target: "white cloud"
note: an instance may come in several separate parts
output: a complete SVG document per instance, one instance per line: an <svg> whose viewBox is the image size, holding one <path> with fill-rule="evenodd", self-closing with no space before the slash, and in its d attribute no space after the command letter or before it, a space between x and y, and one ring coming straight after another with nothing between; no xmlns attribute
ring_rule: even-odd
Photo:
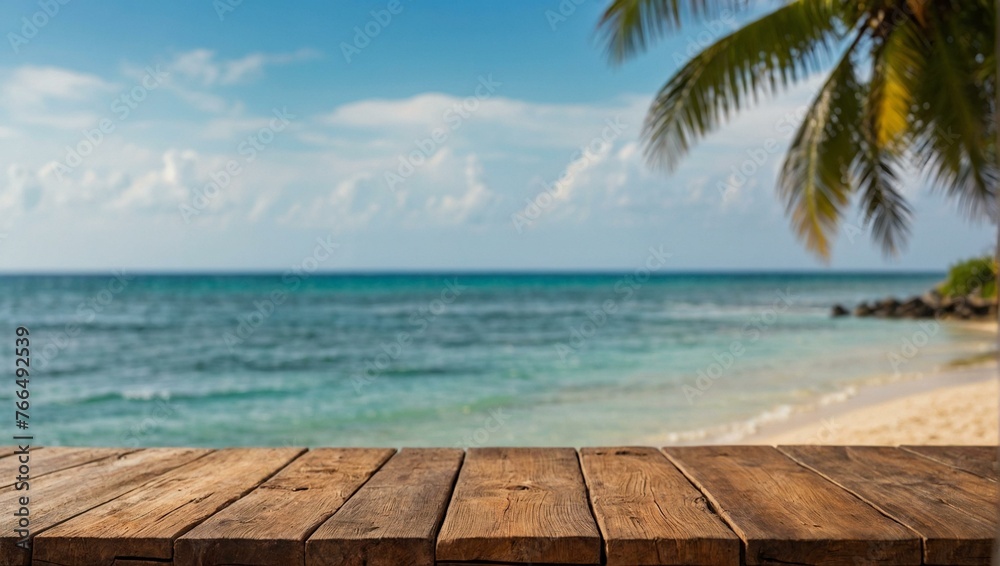
<svg viewBox="0 0 1000 566"><path fill-rule="evenodd" d="M380 133L394 132L411 136L419 134L428 135L437 127L451 133L472 129L498 142L515 144L520 147L531 146L565 147L579 145L599 134L609 120L616 120L635 135L638 131L647 102L633 97L622 97L611 104L597 105L531 103L495 95L480 100L471 95L475 89L470 87L470 97L436 93L425 93L402 99L371 99L344 104L318 118L319 123L339 128L349 128L362 131L369 130Z"/></svg>
<svg viewBox="0 0 1000 566"><path fill-rule="evenodd" d="M193 151L172 149L162 155L162 168L146 172L127 184L117 197L109 203L110 207L122 210L168 211L176 213L180 204L186 201L194 188L198 186L198 155Z"/></svg>
<svg viewBox="0 0 1000 566"><path fill-rule="evenodd" d="M115 84L93 75L55 67L28 66L16 67L4 76L0 75L0 106L6 110L10 120L20 124L66 129L79 129L92 125L97 118L96 110L105 108L107 103L101 99L117 88ZM2 137L10 137L11 129L5 128Z"/></svg>
<svg viewBox="0 0 1000 566"><path fill-rule="evenodd" d="M460 185L451 192L440 195L432 194L426 198L424 208L431 218L441 223L448 224L464 224L493 202L496 197L482 179L483 169L475 153L465 156L464 177L464 186ZM436 166L450 166L449 160L442 159Z"/></svg>
<svg viewBox="0 0 1000 566"><path fill-rule="evenodd" d="M29 66L16 67L5 81L2 89L4 101L20 108L42 108L46 102L54 100L66 100L79 101L88 99L91 95L114 90L114 85L94 75L76 72L56 67Z"/></svg>
<svg viewBox="0 0 1000 566"><path fill-rule="evenodd" d="M271 115L247 113L241 103L216 93L215 88L246 82L269 66L316 56L311 51L277 55L254 54L228 61L205 49L182 53L169 64L167 87L192 106L219 115L207 120L189 118L118 132L64 182L56 182L50 170L36 165L23 184L7 180L0 206L24 210L33 186L43 209L76 207L176 216L179 204L188 202L228 160L237 159L246 170L194 219L199 222L279 223L294 227L317 226L362 230L369 226L387 224L415 229L427 226L505 225L524 199L516 195L541 191L540 182L555 183L553 197L558 206L546 216L545 222L581 223L595 217L612 224L634 218L676 214L677 207L712 205L721 209L741 200L741 194L703 199L704 180L693 190L684 180L673 190L666 176L646 169L638 136L648 98L623 96L602 104L543 104L497 96L481 99L431 92L400 99L370 99L344 104L327 113L299 119L281 141L248 164L235 148L247 135L270 124ZM48 69L48 86L20 100L64 101L64 112L83 112L99 93L114 85L106 79ZM384 174L419 149L423 160L394 192L387 186ZM420 149L435 128L445 128L446 137L428 149ZM165 136L158 147L146 134L151 130ZM37 163L51 163L50 149L39 154Z"/></svg>
<svg viewBox="0 0 1000 566"><path fill-rule="evenodd" d="M319 52L309 49L303 49L288 53L251 53L235 59L220 58L214 50L201 48L179 53L167 62L156 66L157 70L161 70L168 76L162 87L173 93L188 105L200 111L215 114L242 115L244 108L243 103L214 92L221 87L238 87L262 76L267 67L282 65L313 59L322 56ZM134 80L140 78L148 72L145 66L128 65L122 70L124 74Z"/></svg>
<svg viewBox="0 0 1000 566"><path fill-rule="evenodd" d="M166 66L169 72L204 86L227 85L239 84L260 76L267 65L285 64L317 58L320 54L314 50L304 49L291 53L268 54L262 53L253 53L237 59L219 59L214 51L206 49L197 49L178 54L172 62Z"/></svg>
<svg viewBox="0 0 1000 566"><path fill-rule="evenodd" d="M396 128L402 126L410 126L433 127L442 122L444 113L461 101L458 98L440 93L425 93L406 99L372 99L344 104L320 119L329 125L374 128Z"/></svg>

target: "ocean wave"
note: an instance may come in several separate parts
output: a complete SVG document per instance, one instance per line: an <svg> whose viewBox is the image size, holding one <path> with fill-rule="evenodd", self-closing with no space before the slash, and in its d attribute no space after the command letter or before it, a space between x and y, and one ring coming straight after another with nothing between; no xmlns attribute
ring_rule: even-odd
<svg viewBox="0 0 1000 566"><path fill-rule="evenodd" d="M722 425L687 431L668 433L663 437L666 444L683 445L709 442L715 444L735 443L759 431L762 426L778 422L786 421L799 411L794 405L781 404L760 413L751 418Z"/></svg>
<svg viewBox="0 0 1000 566"><path fill-rule="evenodd" d="M857 396L864 389L898 383L915 381L943 374L950 369L947 364L939 364L928 367L926 372L901 372L897 374L886 373L870 375L835 391L822 394L806 402L795 404L779 404L763 411L749 418L720 425L685 431L669 433L656 439L670 444L683 445L706 442L716 444L737 443L757 433L766 426L787 421L795 416L815 412L822 408L844 403Z"/></svg>
<svg viewBox="0 0 1000 566"><path fill-rule="evenodd" d="M107 392L81 397L60 399L53 399L51 403L63 406L85 406L118 402L148 402L161 401L180 404L189 401L202 402L208 400L226 400L261 396L268 395L272 396L285 394L292 395L298 393L294 390L275 388L260 387L258 388L210 390L203 392L188 392L180 393L167 390L128 390L116 392Z"/></svg>
<svg viewBox="0 0 1000 566"><path fill-rule="evenodd" d="M149 401L157 399L167 401L171 400L171 395L170 391L164 390L159 390L147 389L143 390L124 391L119 395L126 400L132 400Z"/></svg>

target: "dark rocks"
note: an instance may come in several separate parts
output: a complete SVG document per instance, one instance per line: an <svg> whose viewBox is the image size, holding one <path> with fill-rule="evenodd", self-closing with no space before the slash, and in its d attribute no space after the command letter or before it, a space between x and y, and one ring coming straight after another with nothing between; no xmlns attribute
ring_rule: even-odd
<svg viewBox="0 0 1000 566"><path fill-rule="evenodd" d="M894 298L890 297L875 303L872 314L877 317L884 318L896 316L896 314L900 306L900 302Z"/></svg>
<svg viewBox="0 0 1000 566"><path fill-rule="evenodd" d="M934 316L935 309L926 303L922 297L914 297L899 304L893 312L893 316L908 318L929 318Z"/></svg>
<svg viewBox="0 0 1000 566"><path fill-rule="evenodd" d="M942 297L937 291L933 290L921 296L916 296L900 301L892 296L872 303L862 302L854 308L853 315L857 317L902 318L924 319L933 318L967 320L997 318L997 301L976 296ZM834 306L831 313L833 317L845 316L849 311L840 304Z"/></svg>

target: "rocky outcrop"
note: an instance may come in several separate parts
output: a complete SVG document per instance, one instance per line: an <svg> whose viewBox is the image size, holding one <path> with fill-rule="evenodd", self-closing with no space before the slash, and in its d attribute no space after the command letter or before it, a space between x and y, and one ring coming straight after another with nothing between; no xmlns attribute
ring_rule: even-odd
<svg viewBox="0 0 1000 566"><path fill-rule="evenodd" d="M855 317L906 318L924 319L931 318L968 320L985 319L997 319L997 300L987 300L977 296L943 297L935 290L920 296L916 296L903 300L891 297L871 302L864 302L856 306L851 312ZM834 317L846 316L849 312L847 308L839 304L833 306L831 313Z"/></svg>

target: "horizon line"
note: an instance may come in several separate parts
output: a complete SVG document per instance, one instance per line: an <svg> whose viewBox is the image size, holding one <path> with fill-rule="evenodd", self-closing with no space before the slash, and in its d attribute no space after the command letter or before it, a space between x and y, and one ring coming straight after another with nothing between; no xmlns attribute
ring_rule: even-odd
<svg viewBox="0 0 1000 566"><path fill-rule="evenodd" d="M591 268L541 269L525 268L512 269L502 268L472 268L458 269L436 268L406 269L363 269L327 270L307 272L299 270L298 274L310 276L413 276L468 275L472 276L505 275L621 275L643 270L641 268ZM947 273L948 268L932 269L867 269L748 269L697 268L693 269L662 270L652 271L651 276L686 275L901 275L938 275ZM292 269L231 269L209 270L167 269L156 270L150 269L130 270L126 268L115 268L103 270L32 271L0 271L0 277L15 277L102 276L120 271L139 276L270 276L294 273Z"/></svg>

